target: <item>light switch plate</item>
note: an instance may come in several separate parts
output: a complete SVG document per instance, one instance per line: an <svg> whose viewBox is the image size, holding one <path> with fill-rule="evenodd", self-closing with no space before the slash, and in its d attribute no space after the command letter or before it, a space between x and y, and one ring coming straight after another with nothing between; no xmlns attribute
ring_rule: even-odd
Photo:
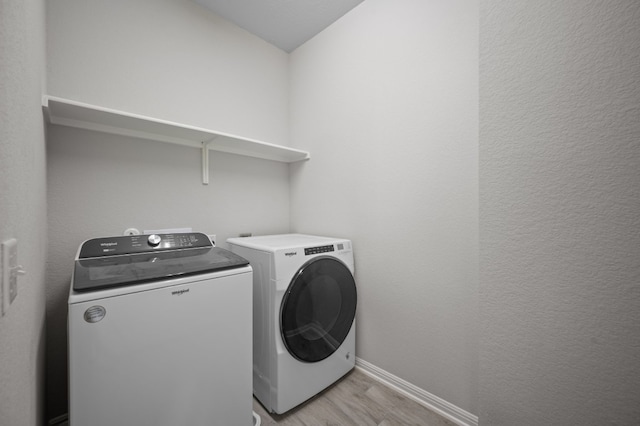
<svg viewBox="0 0 640 426"><path fill-rule="evenodd" d="M1 306L2 316L6 315L10 305L17 296L17 271L18 267L17 260L17 240L13 238L2 242L1 255L2 286L2 308Z"/></svg>

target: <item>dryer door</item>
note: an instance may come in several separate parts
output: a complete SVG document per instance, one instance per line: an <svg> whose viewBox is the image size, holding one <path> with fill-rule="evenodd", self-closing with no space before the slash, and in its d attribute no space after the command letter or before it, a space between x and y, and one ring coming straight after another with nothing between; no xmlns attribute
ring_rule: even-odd
<svg viewBox="0 0 640 426"><path fill-rule="evenodd" d="M318 257L302 266L292 280L282 301L280 327L282 338L288 351L297 359L307 362L315 362L325 359L337 350L348 334L354 321L357 301L357 295L355 281L349 269L340 261L331 257Z"/></svg>

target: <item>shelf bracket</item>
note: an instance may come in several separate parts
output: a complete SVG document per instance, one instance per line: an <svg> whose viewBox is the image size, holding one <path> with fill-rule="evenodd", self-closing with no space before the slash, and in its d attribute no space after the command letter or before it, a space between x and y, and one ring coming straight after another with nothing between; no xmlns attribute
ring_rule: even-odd
<svg viewBox="0 0 640 426"><path fill-rule="evenodd" d="M209 145L215 138L202 142L202 179L203 185L209 185Z"/></svg>

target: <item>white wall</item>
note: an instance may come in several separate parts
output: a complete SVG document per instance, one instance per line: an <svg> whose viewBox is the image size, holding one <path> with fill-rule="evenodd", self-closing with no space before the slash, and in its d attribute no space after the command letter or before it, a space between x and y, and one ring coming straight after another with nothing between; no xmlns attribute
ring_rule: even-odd
<svg viewBox="0 0 640 426"><path fill-rule="evenodd" d="M217 16L190 0L57 0L48 4L48 58L49 94L111 108L284 145L288 143L287 100L287 54Z"/></svg>
<svg viewBox="0 0 640 426"><path fill-rule="evenodd" d="M44 125L40 105L45 69L44 2L39 0L0 2L0 242L13 237L18 240L18 261L28 273L18 279L18 295L4 317L0 318L0 425L41 425L43 418L44 355L45 351L45 304L46 218Z"/></svg>
<svg viewBox="0 0 640 426"><path fill-rule="evenodd" d="M359 357L471 413L477 413L477 374L478 160L478 12L476 2L466 0L431 2L416 0L368 0L291 54L290 124L292 145L312 151L312 161L291 167L291 218L294 231L351 238L354 242L359 299L357 349Z"/></svg>
<svg viewBox="0 0 640 426"><path fill-rule="evenodd" d="M485 425L569 425L638 424L640 420L640 48L640 3L636 1L482 1L480 19L480 239L481 341L480 420Z"/></svg>
<svg viewBox="0 0 640 426"><path fill-rule="evenodd" d="M222 20L191 1L125 0L107 2L94 0L59 0L48 3L49 94L57 96L286 145L288 136L287 98L288 58L284 52ZM201 185L200 150L181 146L51 126L48 139L48 161L49 243L47 308L48 348L47 362L49 418L66 412L66 302L73 261L78 246L83 240L97 236L118 235L131 226L141 229L184 227L217 234L219 243L242 232L280 233L289 231L289 177L287 164L211 151L210 186Z"/></svg>

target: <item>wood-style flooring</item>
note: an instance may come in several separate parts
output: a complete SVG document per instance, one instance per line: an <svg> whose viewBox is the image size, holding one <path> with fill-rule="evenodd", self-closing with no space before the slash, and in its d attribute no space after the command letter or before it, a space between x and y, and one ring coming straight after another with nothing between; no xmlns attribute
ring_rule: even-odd
<svg viewBox="0 0 640 426"><path fill-rule="evenodd" d="M358 369L354 369L339 381L312 399L282 415L269 414L254 397L253 410L261 416L261 426L283 425L288 426L453 426L453 423L437 414L370 377Z"/></svg>

